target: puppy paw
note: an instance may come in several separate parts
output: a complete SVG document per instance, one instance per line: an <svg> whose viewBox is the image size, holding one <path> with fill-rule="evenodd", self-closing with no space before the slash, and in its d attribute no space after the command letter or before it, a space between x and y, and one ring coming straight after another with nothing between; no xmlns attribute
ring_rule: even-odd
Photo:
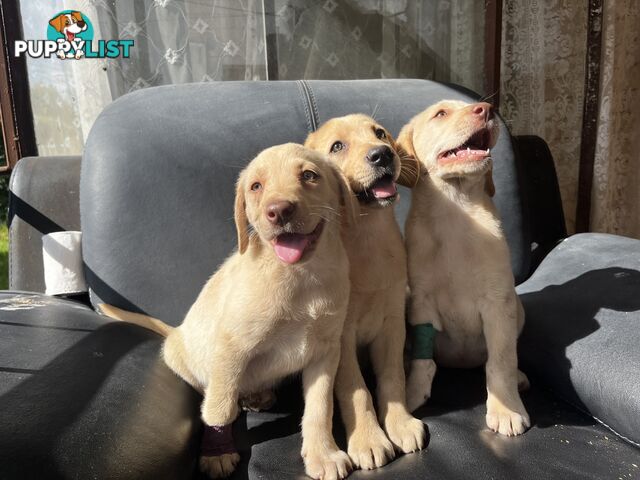
<svg viewBox="0 0 640 480"><path fill-rule="evenodd" d="M518 390L522 392L528 390L530 387L530 383L525 373L519 370L518 371Z"/></svg>
<svg viewBox="0 0 640 480"><path fill-rule="evenodd" d="M200 468L200 471L206 474L211 478L225 478L232 474L240 459L239 453L232 453L230 454L224 454L220 456L201 456L199 464Z"/></svg>
<svg viewBox="0 0 640 480"><path fill-rule="evenodd" d="M386 423L386 430L390 440L397 449L405 453L416 452L426 447L426 427L421 420L407 414L399 419L390 419Z"/></svg>
<svg viewBox="0 0 640 480"><path fill-rule="evenodd" d="M508 436L515 436L524 433L530 425L530 419L523 405L520 411L514 411L502 405L489 405L486 416L486 423L489 429L500 434Z"/></svg>
<svg viewBox="0 0 640 480"><path fill-rule="evenodd" d="M242 409L246 411L256 412L268 410L276 403L276 394L271 390L265 390L257 393L250 394L241 398L240 399L239 403Z"/></svg>
<svg viewBox="0 0 640 480"><path fill-rule="evenodd" d="M433 359L426 360L413 360L411 363L411 371L407 380L406 391L407 409L412 412L425 403L430 398L432 385L437 368Z"/></svg>
<svg viewBox="0 0 640 480"><path fill-rule="evenodd" d="M355 466L364 470L368 470L381 467L390 461L395 457L395 453L393 445L389 440L382 429L375 423L367 427L358 429L353 432L348 440L348 453Z"/></svg>
<svg viewBox="0 0 640 480"><path fill-rule="evenodd" d="M75 56L74 54L75 59L82 59L80 58L84 57L84 51L79 49L77 51L76 49Z"/></svg>
<svg viewBox="0 0 640 480"><path fill-rule="evenodd" d="M344 452L336 448L332 450L321 447L316 448L303 448L302 454L304 461L306 474L313 479L332 480L337 480L346 478L352 470L352 464L348 455Z"/></svg>
<svg viewBox="0 0 640 480"><path fill-rule="evenodd" d="M59 59L66 59L66 55L63 50L58 50L56 54Z"/></svg>

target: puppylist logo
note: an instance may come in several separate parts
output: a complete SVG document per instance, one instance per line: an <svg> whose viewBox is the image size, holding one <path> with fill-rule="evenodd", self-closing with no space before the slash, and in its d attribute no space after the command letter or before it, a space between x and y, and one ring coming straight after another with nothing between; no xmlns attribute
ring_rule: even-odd
<svg viewBox="0 0 640 480"><path fill-rule="evenodd" d="M79 11L65 10L52 17L49 21L46 40L19 40L15 42L14 56L18 57L25 53L32 58L48 58L55 56L61 59L106 58L129 58L131 49L134 45L134 40L100 40L94 42L94 29L88 17Z"/></svg>

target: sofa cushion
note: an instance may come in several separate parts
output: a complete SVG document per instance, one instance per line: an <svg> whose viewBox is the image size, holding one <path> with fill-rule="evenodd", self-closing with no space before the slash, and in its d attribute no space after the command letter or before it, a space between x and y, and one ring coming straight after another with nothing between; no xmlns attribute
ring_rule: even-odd
<svg viewBox="0 0 640 480"><path fill-rule="evenodd" d="M158 357L160 338L147 330L101 317L82 305L41 295L18 293L1 293L0 304L0 479L11 480L30 478L116 479L206 479L197 473L200 397L166 368ZM613 436L601 425L555 398L536 383L522 396L533 423L532 429L519 438L507 438L487 431L484 422L486 392L482 370L441 370L437 373L430 401L415 413L430 426L431 442L427 451L400 457L386 467L370 472L355 472L350 479L368 479L535 478L561 478L565 479L634 478L640 461L640 451ZM300 420L303 404L299 381L294 381L280 389L277 404L270 412L242 413L234 425L234 434L242 459L234 479L285 479L304 478L301 456ZM344 433L337 413L334 429L338 442L344 445Z"/></svg>
<svg viewBox="0 0 640 480"><path fill-rule="evenodd" d="M95 122L86 144L81 175L80 204L86 277L95 304L101 300L129 310L141 311L178 325L208 278L235 246L236 236L232 219L234 184L239 171L261 150L272 145L291 141L303 142L308 133L330 117L355 112L371 113L396 134L412 116L441 98L474 98L455 88L424 80L366 80L360 81L266 82L228 82L179 85L145 89L122 97L107 107ZM523 202L519 190L519 168L504 124L504 133L494 151L497 199L513 255L513 267L517 278L522 280L528 271L529 247ZM406 213L409 197L406 190L402 196L401 217Z"/></svg>
<svg viewBox="0 0 640 480"><path fill-rule="evenodd" d="M428 449L414 454L400 456L385 467L371 471L357 471L347 478L351 480L384 480L519 479L548 479L580 480L610 478L636 478L640 472L640 451L616 437L590 417L577 411L534 382L531 389L523 394L523 400L532 420L532 428L520 437L505 437L489 431L485 424L486 387L483 369L465 370L440 369L436 375L430 401L415 414L430 426L431 440ZM293 385L279 394L279 400L273 411L242 414L233 429L241 456L241 462L233 479L306 479L300 454L301 440L299 430L302 402L299 385ZM337 441L345 448L345 436L336 413L334 428Z"/></svg>
<svg viewBox="0 0 640 480"><path fill-rule="evenodd" d="M520 357L523 370L537 377L557 393L631 441L640 445L640 241L612 235L591 233L572 236L557 246L544 260L529 280L517 288L526 310L526 322L520 342Z"/></svg>
<svg viewBox="0 0 640 480"><path fill-rule="evenodd" d="M195 470L198 447L200 397L165 366L159 355L162 338L142 328L108 319L77 303L37 294L2 292L0 298L0 477L7 480L29 478L72 478L76 479L109 478L166 479L189 478Z"/></svg>

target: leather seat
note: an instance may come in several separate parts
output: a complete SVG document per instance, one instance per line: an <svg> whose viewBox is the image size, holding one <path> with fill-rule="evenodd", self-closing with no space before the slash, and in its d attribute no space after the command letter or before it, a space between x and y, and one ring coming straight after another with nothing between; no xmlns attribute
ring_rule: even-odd
<svg viewBox="0 0 640 480"><path fill-rule="evenodd" d="M72 478L188 478L193 474L198 448L200 396L166 367L159 354L162 339L156 334L136 326L110 320L75 302L38 294L2 292L0 300L0 479Z"/></svg>

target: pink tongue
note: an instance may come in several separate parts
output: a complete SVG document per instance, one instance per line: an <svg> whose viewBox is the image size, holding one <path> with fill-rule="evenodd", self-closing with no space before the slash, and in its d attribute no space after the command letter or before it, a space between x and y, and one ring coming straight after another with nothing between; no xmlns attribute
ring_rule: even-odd
<svg viewBox="0 0 640 480"><path fill-rule="evenodd" d="M394 182L390 179L379 182L372 187L371 190L373 194L376 198L388 198L394 196L397 192Z"/></svg>
<svg viewBox="0 0 640 480"><path fill-rule="evenodd" d="M275 239L274 248L275 252L279 259L289 264L293 264L299 261L303 254L309 242L309 240L307 236L299 234L282 234Z"/></svg>

